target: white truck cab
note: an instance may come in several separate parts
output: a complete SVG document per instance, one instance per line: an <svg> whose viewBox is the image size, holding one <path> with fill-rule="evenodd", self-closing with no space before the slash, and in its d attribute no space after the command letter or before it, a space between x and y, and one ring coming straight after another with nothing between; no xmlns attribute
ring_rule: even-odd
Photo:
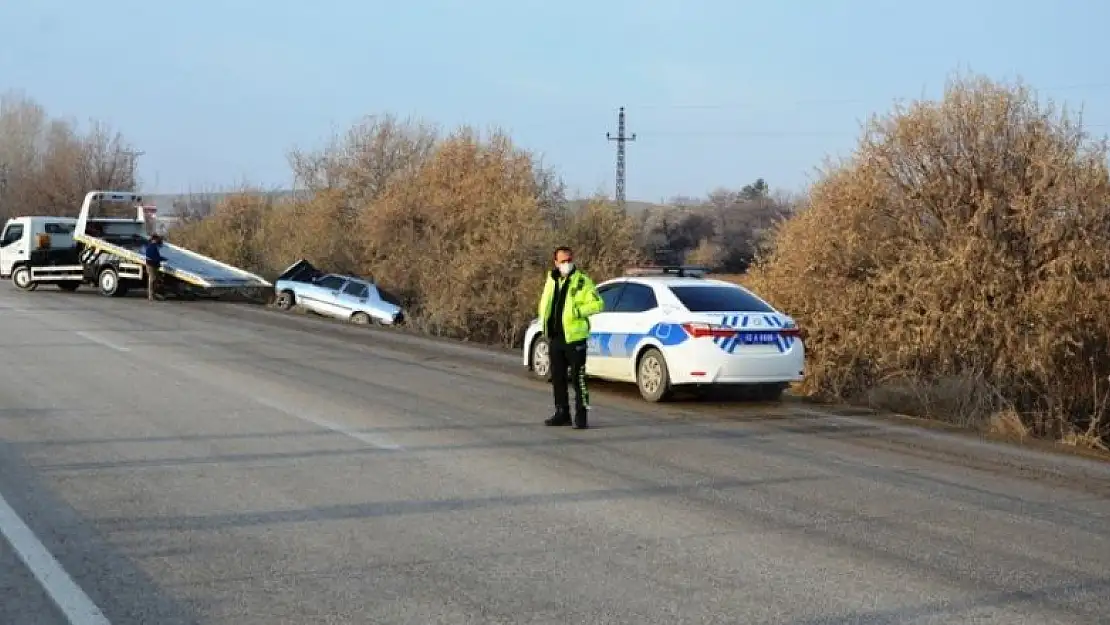
<svg viewBox="0 0 1110 625"><path fill-rule="evenodd" d="M63 249L75 247L74 236L77 219L66 217L36 216L24 216L8 219L0 236L0 278L8 279L16 266L30 262L32 251L40 249Z"/></svg>

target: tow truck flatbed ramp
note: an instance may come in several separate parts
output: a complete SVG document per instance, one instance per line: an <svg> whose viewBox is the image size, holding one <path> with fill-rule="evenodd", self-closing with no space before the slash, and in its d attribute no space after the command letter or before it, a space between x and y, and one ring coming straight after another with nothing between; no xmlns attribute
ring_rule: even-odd
<svg viewBox="0 0 1110 625"><path fill-rule="evenodd" d="M94 262L99 255L106 254L114 256L121 260L141 265L145 264L145 257L142 250L148 236L137 232L128 236L95 236L87 231L90 223L105 231L115 225L144 224L145 220L141 195L127 192L93 191L86 194L74 232L73 239L84 245L83 261ZM163 265L160 272L194 286L206 289L228 289L270 287L271 283L260 276L181 247L165 242L162 246ZM105 203L131 208L135 213L135 217L103 217L89 214L94 207L98 208Z"/></svg>

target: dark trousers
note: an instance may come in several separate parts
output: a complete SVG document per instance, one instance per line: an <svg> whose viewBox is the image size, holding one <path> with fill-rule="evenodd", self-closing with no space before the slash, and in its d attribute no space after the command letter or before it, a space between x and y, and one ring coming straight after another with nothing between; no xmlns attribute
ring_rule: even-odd
<svg viewBox="0 0 1110 625"><path fill-rule="evenodd" d="M581 412L589 407L589 396L586 375L587 342L584 340L567 343L554 339L549 344L549 351L554 399L556 407L562 409L569 408L569 399L568 384L574 384L576 399L575 405L577 411Z"/></svg>

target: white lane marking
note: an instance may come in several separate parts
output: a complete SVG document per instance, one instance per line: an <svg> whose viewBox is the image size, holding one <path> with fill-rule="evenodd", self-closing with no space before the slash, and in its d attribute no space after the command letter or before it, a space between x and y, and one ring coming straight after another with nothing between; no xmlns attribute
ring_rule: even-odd
<svg viewBox="0 0 1110 625"><path fill-rule="evenodd" d="M85 331L75 331L75 334L90 341L120 352L130 352L129 348L115 343L103 338Z"/></svg>
<svg viewBox="0 0 1110 625"><path fill-rule="evenodd" d="M314 415L302 414L267 398L255 397L255 401L293 417L346 436L380 449L393 450L402 450L403 447L383 436L356 431L334 422Z"/></svg>
<svg viewBox="0 0 1110 625"><path fill-rule="evenodd" d="M0 494L0 531L26 566L62 612L70 625L110 625L109 621L93 602L66 572L58 562Z"/></svg>

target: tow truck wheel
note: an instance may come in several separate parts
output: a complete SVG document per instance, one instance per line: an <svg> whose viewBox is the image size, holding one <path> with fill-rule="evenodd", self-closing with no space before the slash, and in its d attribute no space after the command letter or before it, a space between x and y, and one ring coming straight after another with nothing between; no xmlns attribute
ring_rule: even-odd
<svg viewBox="0 0 1110 625"><path fill-rule="evenodd" d="M113 268L106 268L98 275L98 288L101 295L112 297L118 296L120 292L118 274Z"/></svg>
<svg viewBox="0 0 1110 625"><path fill-rule="evenodd" d="M37 284L31 280L31 272L29 267L25 266L21 266L14 269L11 278L14 285L21 290L32 291L37 287Z"/></svg>

